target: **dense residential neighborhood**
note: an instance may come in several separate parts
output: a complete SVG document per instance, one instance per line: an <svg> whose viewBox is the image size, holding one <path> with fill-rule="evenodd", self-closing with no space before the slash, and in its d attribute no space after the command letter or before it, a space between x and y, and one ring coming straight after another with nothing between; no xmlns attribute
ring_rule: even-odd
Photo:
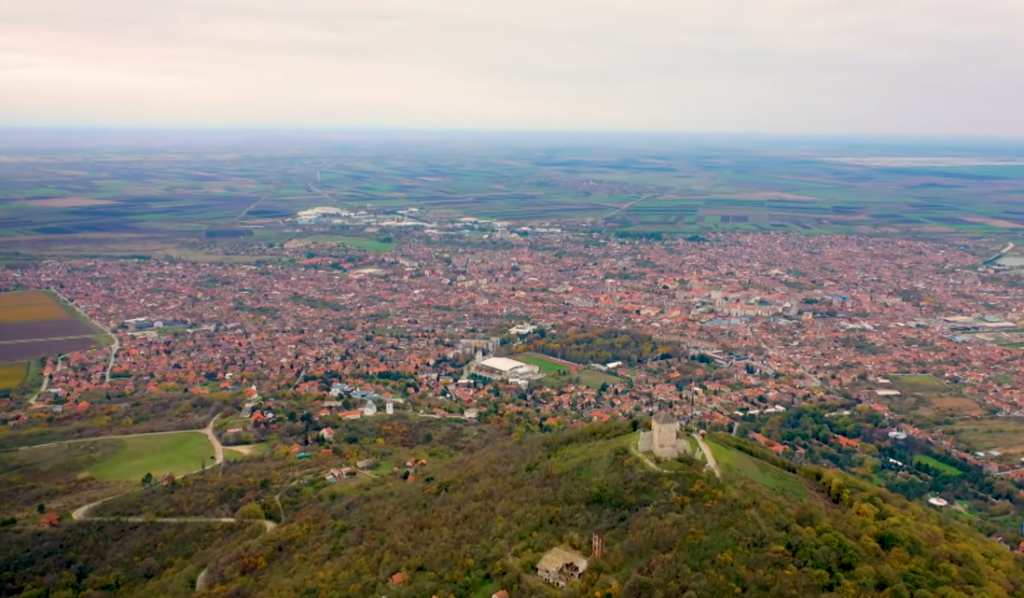
<svg viewBox="0 0 1024 598"><path fill-rule="evenodd" d="M141 393L244 393L248 399L307 396L310 412L344 419L370 415L385 405L430 414L473 415L547 423L602 420L665 409L680 417L728 427L736 418L854 396L886 413L899 394L886 377L903 374L927 374L975 401L962 415L1019 415L1024 405L1019 360L1021 289L971 268L977 257L949 245L889 238L722 234L691 240L656 242L567 234L502 242L485 238L459 247L414 237L394 253L353 255L373 273L327 264L222 265L145 260L75 260L0 272L0 288L55 288L117 336L120 345L106 381L110 349L97 349L49 359L44 368L50 383L30 410L8 401L2 415L9 426L45 412L82 412L98 399ZM473 362L494 365L541 345L556 360L558 342L589 330L628 330L645 335L657 349L642 363L620 343L604 345L594 355L551 372L526 364L538 374L512 378ZM266 426L258 409L250 417L250 426Z"/></svg>

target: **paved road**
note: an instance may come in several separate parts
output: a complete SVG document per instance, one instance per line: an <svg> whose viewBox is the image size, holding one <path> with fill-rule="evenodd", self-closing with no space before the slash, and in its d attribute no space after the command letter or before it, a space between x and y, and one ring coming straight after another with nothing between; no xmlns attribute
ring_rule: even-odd
<svg viewBox="0 0 1024 598"><path fill-rule="evenodd" d="M322 190L318 188L311 183L308 183L309 188L327 199L333 201L339 201L332 197Z"/></svg>
<svg viewBox="0 0 1024 598"><path fill-rule="evenodd" d="M986 263L986 262L993 261L1000 258L1010 252L1015 246L1014 242L1009 242L1004 248L1000 250L994 255L988 258L986 258L972 264L972 266L979 266Z"/></svg>
<svg viewBox="0 0 1024 598"><path fill-rule="evenodd" d="M781 357L796 365L796 370L802 375L812 381L812 385L816 387L822 386L821 380L811 374L801 365L794 360L784 356ZM763 338L759 337L758 341L761 347L771 356L780 357L780 355L773 349L767 345Z"/></svg>
<svg viewBox="0 0 1024 598"><path fill-rule="evenodd" d="M257 199L253 204L249 206L236 217L236 220L240 220L247 215L247 214L264 200L268 198L273 193L269 193Z"/></svg>
<svg viewBox="0 0 1024 598"><path fill-rule="evenodd" d="M111 375L116 356L120 348L120 344L119 340L115 335L111 335L114 340L113 344L111 346L111 353L108 365L105 372L105 382L108 383L111 381Z"/></svg>
<svg viewBox="0 0 1024 598"><path fill-rule="evenodd" d="M30 408L35 408L38 401L42 395L47 389L52 379L52 374L48 375L44 375L40 389L29 401ZM60 372L62 365L62 360L66 357L63 355L59 355L55 363L53 373Z"/></svg>
<svg viewBox="0 0 1024 598"><path fill-rule="evenodd" d="M634 206L647 199L654 196L654 194L648 194L642 196L634 201L628 203L616 209L612 212L602 217L601 220L605 220L614 216L633 207Z"/></svg>
<svg viewBox="0 0 1024 598"><path fill-rule="evenodd" d="M91 322L95 324L99 327L110 337L113 342L111 346L111 352L108 364L105 373L105 382L109 383L111 378L111 373L117 353L120 348L120 343L118 337L107 327L100 322L90 317L72 301L56 289L51 289L59 298L72 307Z"/></svg>
<svg viewBox="0 0 1024 598"><path fill-rule="evenodd" d="M722 477L721 471L713 454L709 447L706 444L699 434L693 434L693 436L696 440L700 448L704 455L708 465L714 472L718 478Z"/></svg>

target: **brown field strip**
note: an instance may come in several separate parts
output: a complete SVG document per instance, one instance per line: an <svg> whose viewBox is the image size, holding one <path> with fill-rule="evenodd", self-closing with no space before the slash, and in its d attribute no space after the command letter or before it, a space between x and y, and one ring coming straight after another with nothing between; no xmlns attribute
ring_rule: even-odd
<svg viewBox="0 0 1024 598"><path fill-rule="evenodd" d="M0 362L17 361L85 349L99 345L98 332L85 322L79 319L52 296L44 291L0 292Z"/></svg>
<svg viewBox="0 0 1024 598"><path fill-rule="evenodd" d="M12 363L0 363L0 390L11 389L16 388L25 378L28 372L28 364L25 362L14 362Z"/></svg>
<svg viewBox="0 0 1024 598"><path fill-rule="evenodd" d="M6 307L25 306L42 303L53 302L53 298L47 293L43 291L13 291L0 293L0 308Z"/></svg>
<svg viewBox="0 0 1024 598"><path fill-rule="evenodd" d="M19 291L21 292L0 293L0 326L6 324L40 322L52 320L60 320L71 319L75 316L70 313L48 293L41 291Z"/></svg>
<svg viewBox="0 0 1024 598"><path fill-rule="evenodd" d="M43 304L5 307L0 307L0 324L9 323L24 323L73 318L74 317L58 304L52 303L48 305Z"/></svg>

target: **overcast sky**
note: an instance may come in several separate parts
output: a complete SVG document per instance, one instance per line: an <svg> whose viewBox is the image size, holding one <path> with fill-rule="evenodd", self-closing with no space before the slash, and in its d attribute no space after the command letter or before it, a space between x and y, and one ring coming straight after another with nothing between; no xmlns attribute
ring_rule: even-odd
<svg viewBox="0 0 1024 598"><path fill-rule="evenodd" d="M928 135L1024 137L1024 0L87 0L0 0L0 126L63 126L314 127L652 130L698 132Z"/></svg>

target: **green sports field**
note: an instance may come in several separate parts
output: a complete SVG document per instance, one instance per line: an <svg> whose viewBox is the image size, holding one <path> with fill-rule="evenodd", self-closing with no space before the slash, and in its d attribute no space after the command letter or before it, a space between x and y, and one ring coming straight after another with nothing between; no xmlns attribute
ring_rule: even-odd
<svg viewBox="0 0 1024 598"><path fill-rule="evenodd" d="M544 356L536 354L523 354L512 357L517 361L538 366L543 374L557 374L562 371L571 372L574 368L570 365L554 361Z"/></svg>
<svg viewBox="0 0 1024 598"><path fill-rule="evenodd" d="M110 457L89 467L88 472L100 481L139 480L147 473L152 473L156 479L169 472L178 476L200 469L204 464L208 466L213 465L213 450L208 440L204 434L198 432L155 435L116 440L119 450Z"/></svg>

